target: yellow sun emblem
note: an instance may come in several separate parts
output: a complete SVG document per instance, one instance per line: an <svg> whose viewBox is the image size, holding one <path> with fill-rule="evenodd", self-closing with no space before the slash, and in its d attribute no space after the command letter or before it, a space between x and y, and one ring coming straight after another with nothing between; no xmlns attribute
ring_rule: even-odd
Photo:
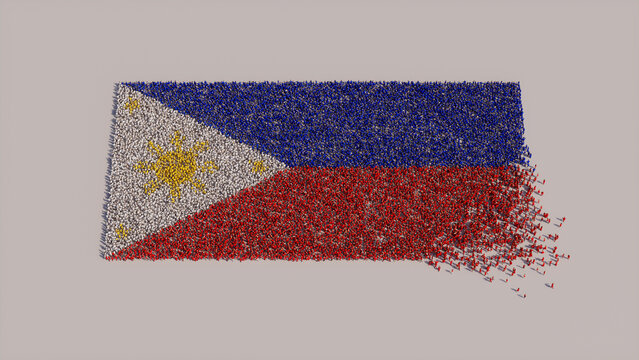
<svg viewBox="0 0 639 360"><path fill-rule="evenodd" d="M149 182L144 185L145 194L149 195L158 189L163 182L170 187L171 201L175 202L176 198L180 199L181 191L180 186L185 183L189 183L191 187L200 191L204 194L206 191L204 184L194 177L198 170L211 173L220 168L211 161L205 161L202 166L197 166L198 154L208 148L208 142L199 142L190 149L185 150L182 145L184 138L177 130L171 142L174 147L173 151L166 151L151 141L147 142L150 151L155 154L157 158L155 162L141 161L135 165L135 169L144 173L154 172L157 178Z"/></svg>

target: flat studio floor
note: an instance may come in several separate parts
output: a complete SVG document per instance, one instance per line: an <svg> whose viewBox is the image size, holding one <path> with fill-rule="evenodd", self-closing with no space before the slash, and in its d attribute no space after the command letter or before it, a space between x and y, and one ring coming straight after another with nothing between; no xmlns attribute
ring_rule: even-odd
<svg viewBox="0 0 639 360"><path fill-rule="evenodd" d="M271 2L157 2L119 0L99 3L64 1L0 2L0 359L173 359L177 358L346 359L469 359L636 359L639 355L639 270L637 265L639 202L639 107L639 45L637 41L639 9L637 2L613 1L508 3L487 1L362 3L353 1L305 3ZM492 283L469 271L437 271L423 262L328 261L324 262L250 261L104 261L99 254L114 84L123 81L518 81L521 85L526 139L541 177L545 178L543 205L554 217L567 217L558 244L573 256L545 274ZM520 298L511 288L526 287L527 299Z"/></svg>

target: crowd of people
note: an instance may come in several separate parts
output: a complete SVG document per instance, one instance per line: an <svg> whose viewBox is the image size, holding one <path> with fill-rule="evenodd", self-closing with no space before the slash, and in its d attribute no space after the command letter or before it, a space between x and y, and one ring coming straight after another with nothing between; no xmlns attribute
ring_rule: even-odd
<svg viewBox="0 0 639 360"><path fill-rule="evenodd" d="M323 167L366 167L370 166L393 167L424 166L505 166L511 163L527 164L526 154L530 154L525 143L521 91L518 83L505 82L294 82L190 82L136 82L123 85L157 100L205 125L214 127L226 135L274 157L292 167L302 166Z"/></svg>
<svg viewBox="0 0 639 360"><path fill-rule="evenodd" d="M113 260L144 259L180 259L253 260L262 259L295 261L308 260L424 260L441 271L443 263L456 270L466 268L488 277L491 270L498 270L509 276L516 275L516 266L534 268L540 273L546 266L557 266L560 260L570 256L559 252L556 243L559 234L542 235L543 226L552 220L539 204L540 193L535 188L536 176L528 169L512 166L497 168L413 168L378 171L362 169L290 169L277 174L272 178L175 224L109 257ZM554 224L562 224L565 218Z"/></svg>
<svg viewBox="0 0 639 360"><path fill-rule="evenodd" d="M131 83L126 86L158 99L237 140L276 157L291 167L261 182L106 257L110 260L148 259L285 260L419 260L426 261L440 272L446 263L451 272L465 268L479 273L492 283L492 271L501 271L508 277L517 275L517 267L541 272L571 256L559 252L556 244L558 233L541 235L545 223L561 227L565 218L553 221L540 204L542 181L529 164L530 153L524 143L519 85L511 83L360 83L354 82L314 83Z"/></svg>

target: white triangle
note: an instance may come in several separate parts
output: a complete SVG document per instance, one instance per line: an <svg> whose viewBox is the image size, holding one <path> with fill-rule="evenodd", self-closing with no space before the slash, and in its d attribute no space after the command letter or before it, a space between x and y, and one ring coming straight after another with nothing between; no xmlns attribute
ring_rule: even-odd
<svg viewBox="0 0 639 360"><path fill-rule="evenodd" d="M285 164L244 144L225 136L216 129L199 123L192 118L166 106L160 102L124 85L119 85L117 95L116 118L110 180L110 190L106 214L105 255L110 255L187 216L208 208L213 204L256 184L287 168ZM153 192L145 192L145 186L154 182L157 186ZM182 162L177 164L178 147L182 149ZM202 183L204 192L190 184ZM179 190L179 198L171 193L171 188ZM183 140L181 146L173 142L176 137ZM211 165L212 172L202 168ZM193 171L193 165L197 166L197 170ZM146 172L143 164L147 165Z"/></svg>

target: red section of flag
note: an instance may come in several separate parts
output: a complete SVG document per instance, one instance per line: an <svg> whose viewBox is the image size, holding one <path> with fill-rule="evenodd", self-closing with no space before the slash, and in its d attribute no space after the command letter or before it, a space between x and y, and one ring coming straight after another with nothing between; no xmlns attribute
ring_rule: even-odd
<svg viewBox="0 0 639 360"><path fill-rule="evenodd" d="M456 267L463 264L472 268L498 265L518 257L529 257L530 251L516 247L528 237L523 231L534 231L534 216L527 216L534 205L533 192L525 185L530 184L530 174L513 167L490 168L474 167L430 167L426 168L293 168L282 172L221 202L212 205L209 209L192 215L108 257L109 260L144 259L254 259L317 260L338 259L409 260L430 259L435 267L442 260ZM490 249L498 252L487 257Z"/></svg>

